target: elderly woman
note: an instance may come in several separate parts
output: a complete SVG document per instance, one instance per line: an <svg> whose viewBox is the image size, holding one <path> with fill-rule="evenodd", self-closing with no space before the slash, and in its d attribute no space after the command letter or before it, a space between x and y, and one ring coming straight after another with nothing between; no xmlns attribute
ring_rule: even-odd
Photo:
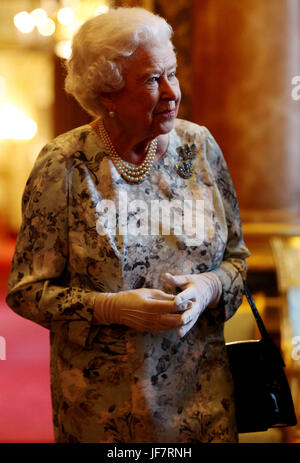
<svg viewBox="0 0 300 463"><path fill-rule="evenodd" d="M163 18L139 8L118 8L89 20L80 28L73 40L72 56L67 64L66 88L96 120L61 135L42 148L27 182L22 201L23 221L19 233L11 270L7 302L12 310L50 329L53 418L56 442L130 443L135 442L237 442L232 379L230 375L223 334L224 322L234 314L242 299L242 277L246 271L245 259L249 254L243 242L237 198L222 153L209 131L204 127L176 118L181 96L176 71L176 57L171 41L172 29ZM169 220L172 206L174 222ZM184 227L178 227L184 217Z"/></svg>

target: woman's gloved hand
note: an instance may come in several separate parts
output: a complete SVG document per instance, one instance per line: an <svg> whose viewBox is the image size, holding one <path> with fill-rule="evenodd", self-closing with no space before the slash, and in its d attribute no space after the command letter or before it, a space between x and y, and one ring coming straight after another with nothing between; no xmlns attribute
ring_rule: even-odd
<svg viewBox="0 0 300 463"><path fill-rule="evenodd" d="M156 289L141 288L133 290L123 291L115 293L99 293L95 300L94 311L94 323L107 325L112 324L122 324L141 331L154 332L176 329L183 324L182 315L177 313L181 310L174 303L175 295L164 293L166 292Z"/></svg>
<svg viewBox="0 0 300 463"><path fill-rule="evenodd" d="M222 285L220 279L215 274L206 272L208 273L185 275L172 275L169 273L165 273L164 276L165 282L172 288L179 287L184 290L175 296L175 303L179 308L187 305L189 300L192 304L191 307L182 314L183 325L178 328L178 336L183 337L193 326L203 311L208 307L216 307L222 294Z"/></svg>

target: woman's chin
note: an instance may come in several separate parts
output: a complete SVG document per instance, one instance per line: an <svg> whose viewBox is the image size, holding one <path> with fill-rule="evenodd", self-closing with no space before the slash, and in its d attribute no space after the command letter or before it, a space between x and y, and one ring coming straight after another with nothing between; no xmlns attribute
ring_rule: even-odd
<svg viewBox="0 0 300 463"><path fill-rule="evenodd" d="M160 134L164 134L169 132L174 128L175 122L176 117L174 116L175 117L170 117L166 118L159 123L158 126L158 130Z"/></svg>

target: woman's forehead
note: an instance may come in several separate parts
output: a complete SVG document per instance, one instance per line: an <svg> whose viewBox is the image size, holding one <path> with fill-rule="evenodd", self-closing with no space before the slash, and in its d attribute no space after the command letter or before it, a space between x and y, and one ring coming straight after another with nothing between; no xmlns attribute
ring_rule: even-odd
<svg viewBox="0 0 300 463"><path fill-rule="evenodd" d="M132 63L128 70L130 72L134 72L137 74L144 74L145 72L167 68L172 67L177 64L176 55L170 45L158 46L157 44L156 46L144 48L139 48L132 57Z"/></svg>

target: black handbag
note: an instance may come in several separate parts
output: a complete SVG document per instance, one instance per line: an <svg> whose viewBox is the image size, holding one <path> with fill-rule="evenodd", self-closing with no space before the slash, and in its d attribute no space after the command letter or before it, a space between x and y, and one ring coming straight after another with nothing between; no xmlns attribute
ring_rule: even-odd
<svg viewBox="0 0 300 463"><path fill-rule="evenodd" d="M267 331L260 316L247 285L244 280L244 291L258 326L261 336L260 340L239 341L226 344L227 353L234 384L237 427L239 433L266 431L268 428L294 426L297 422L291 392L284 370L285 365L279 350Z"/></svg>

